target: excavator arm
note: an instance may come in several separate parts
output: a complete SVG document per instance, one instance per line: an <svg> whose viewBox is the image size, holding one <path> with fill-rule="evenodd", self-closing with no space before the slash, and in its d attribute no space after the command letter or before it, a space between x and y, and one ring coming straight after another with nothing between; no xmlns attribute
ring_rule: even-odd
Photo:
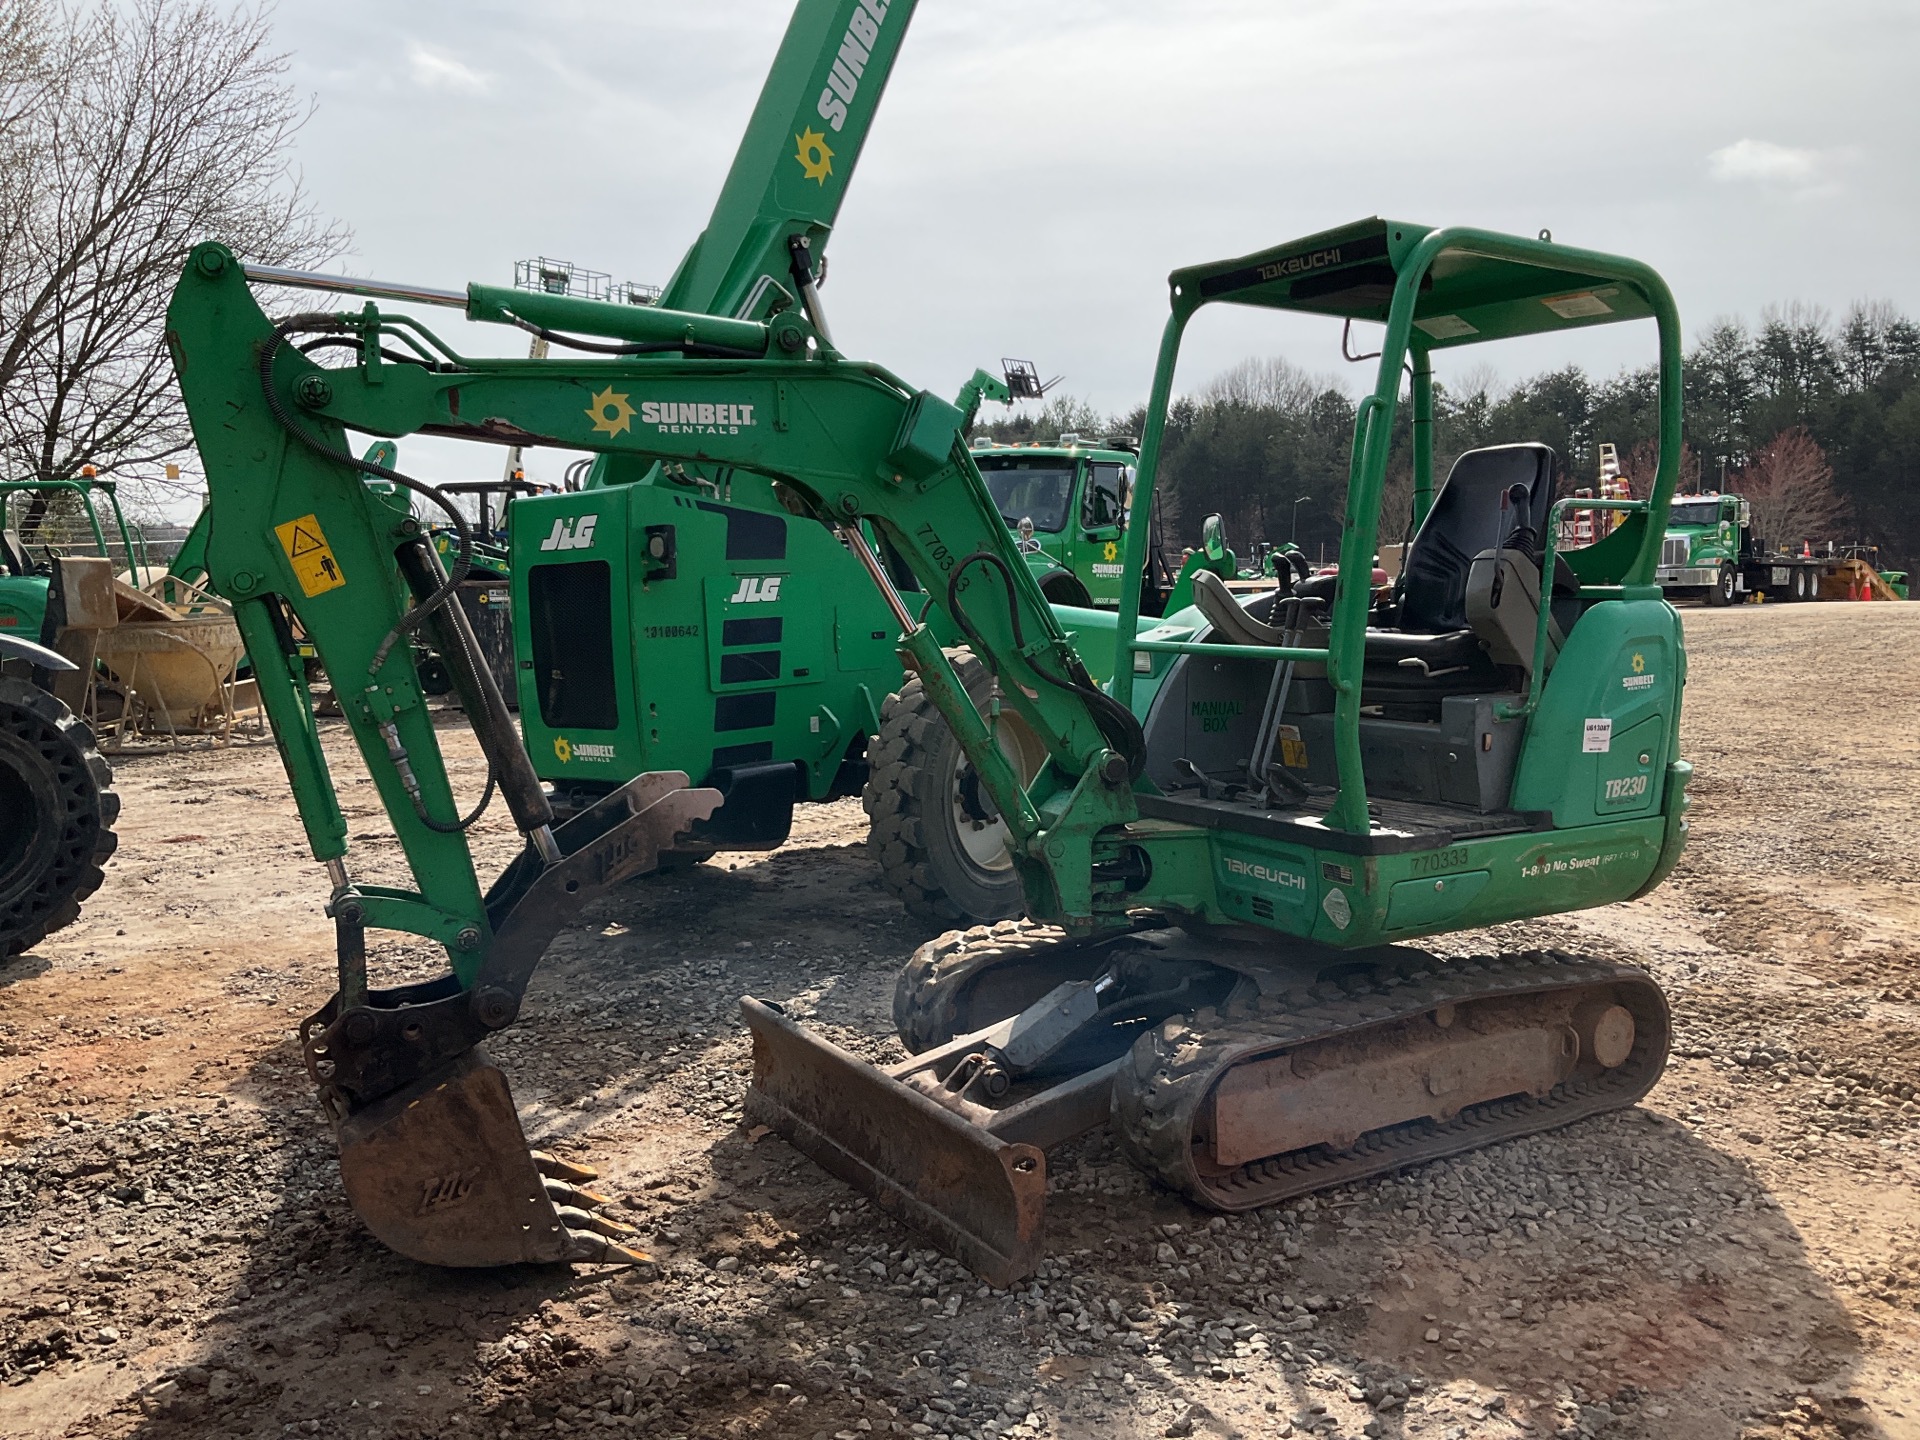
<svg viewBox="0 0 1920 1440"><path fill-rule="evenodd" d="M340 993L302 1028L308 1066L336 1128L348 1190L364 1219L394 1249L439 1264L620 1257L621 1227L594 1215L573 1171L528 1151L503 1080L480 1045L515 1018L525 986L554 933L593 893L646 870L720 800L679 773L646 775L559 827L453 592L465 565L466 525L434 490L355 452L347 436L437 435L491 443L582 448L666 468L726 466L780 481L863 558L904 629L903 653L947 715L1004 817L1033 913L1085 931L1123 927L1130 872L1107 834L1130 821L1141 752L1138 723L1093 684L1031 578L963 443L963 411L873 365L844 361L802 313L786 309L767 323L474 287L457 300L473 319L547 324L617 342L615 357L509 360L462 357L411 318L364 309L269 320L255 299L246 269L220 244L195 249L168 309L168 339L208 478L211 512L206 562L216 589L233 601L313 854L329 867ZM483 890L436 728L411 661L409 638L418 632L444 657L497 789L527 849ZM411 891L358 883L349 867L348 829L319 732L296 635L315 648L417 884ZM862 521L883 537L949 619L997 669L1000 697L984 716L970 704L932 630L907 609L862 535ZM367 929L422 935L445 946L450 971L438 981L383 991L368 981ZM1012 705L1047 745L1051 762L1024 788L993 739L999 704ZM415 496L447 510L461 542L449 575L413 511ZM643 566L646 535L591 530L591 546L623 546ZM362 290L417 300L429 292L368 284Z"/></svg>
<svg viewBox="0 0 1920 1440"><path fill-rule="evenodd" d="M944 698L1014 836L1041 912L1086 925L1095 917L1083 865L1050 850L1070 809L1077 828L1125 823L1139 759L1137 722L1093 685L1028 573L963 441L964 412L929 392L914 390L879 366L842 360L800 314L782 313L769 324L469 287L469 318L500 318L496 305L542 316L563 310L569 330L627 340L637 353L618 358L478 359L457 355L411 319L367 309L275 325L258 309L243 269L217 244L197 249L174 300L171 329L192 413L220 417L201 445L248 461L231 505L216 491L215 568L247 532L245 574L226 580L279 594L314 632L324 611L350 616L363 637L343 666L321 645L330 673L363 673L380 632L365 621L369 574L398 599L410 588L387 555L416 525L400 508L382 514L348 448L345 431L391 437L419 434L584 449L681 467L730 467L784 483L858 552L867 551L856 521L868 521L908 565L935 605L993 661L1004 698L1046 742L1052 762L1028 789L1017 782L959 687L930 629L915 620L877 565L871 571L901 620L909 661ZM338 574L307 594L283 528L323 488L365 516L354 532L293 541L328 545ZM411 793L396 775L381 791L416 867L445 841L414 815ZM404 705L390 720L385 698L366 702L375 731L362 745L376 771L385 761L380 726L406 726ZM345 343L358 357L345 368L322 369L291 341ZM322 859L334 853L339 824L327 816L310 834ZM437 767L421 775L441 816L452 808ZM411 364L390 359L410 344L421 357ZM607 535L602 543L640 545L643 537ZM278 479L263 484L257 454Z"/></svg>

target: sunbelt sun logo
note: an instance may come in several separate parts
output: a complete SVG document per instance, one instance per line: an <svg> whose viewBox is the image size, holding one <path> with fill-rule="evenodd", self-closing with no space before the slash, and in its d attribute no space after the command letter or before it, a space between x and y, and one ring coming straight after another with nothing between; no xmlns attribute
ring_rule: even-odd
<svg viewBox="0 0 1920 1440"><path fill-rule="evenodd" d="M551 532L540 544L539 549L544 552L583 550L592 548L598 516L593 514L568 518L556 518Z"/></svg>
<svg viewBox="0 0 1920 1440"><path fill-rule="evenodd" d="M562 764L568 764L575 760L590 761L611 761L615 759L615 748L609 744L576 743L563 736L556 736L553 743L555 755Z"/></svg>

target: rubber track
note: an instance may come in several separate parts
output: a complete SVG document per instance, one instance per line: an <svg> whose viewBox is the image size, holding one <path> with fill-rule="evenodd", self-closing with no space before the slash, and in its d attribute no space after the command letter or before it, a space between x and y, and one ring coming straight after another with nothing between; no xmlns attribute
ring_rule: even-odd
<svg viewBox="0 0 1920 1440"><path fill-rule="evenodd" d="M1664 1069L1671 1030L1665 998L1641 968L1542 950L1437 962L1303 1008L1267 999L1251 1017L1196 1015L1171 1019L1139 1039L1115 1083L1112 1114L1116 1138L1133 1162L1205 1207L1236 1212L1541 1130L1633 1103L1650 1090ZM1227 1069L1261 1056L1430 1011L1440 1005L1608 983L1619 985L1636 1022L1635 1046L1625 1064L1586 1078L1574 1077L1540 1099L1512 1098L1466 1108L1450 1121L1418 1120L1370 1132L1348 1151L1335 1153L1318 1146L1250 1163L1224 1175L1203 1175L1196 1164L1194 1130L1208 1096Z"/></svg>
<svg viewBox="0 0 1920 1440"><path fill-rule="evenodd" d="M893 1001L893 1017L897 1034L910 1053L918 1054L950 1040L960 1033L959 1003L963 990L985 973L1006 966L1045 959L1063 948L1078 948L1060 929L1021 920L948 932L916 948L897 979Z"/></svg>
<svg viewBox="0 0 1920 1440"><path fill-rule="evenodd" d="M96 747L92 731L52 694L16 677L0 677L0 726L35 750L56 778L66 809L55 860L32 889L0 909L0 959L27 951L79 917L81 903L103 884L103 868L118 846L113 827L120 809L109 766Z"/></svg>

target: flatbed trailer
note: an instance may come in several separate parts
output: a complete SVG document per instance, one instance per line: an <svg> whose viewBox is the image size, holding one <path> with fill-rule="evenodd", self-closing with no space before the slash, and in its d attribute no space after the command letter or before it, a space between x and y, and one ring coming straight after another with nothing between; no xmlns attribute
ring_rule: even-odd
<svg viewBox="0 0 1920 1440"><path fill-rule="evenodd" d="M1875 547L1827 544L1824 554L1804 545L1799 553L1770 544L1754 534L1750 502L1734 493L1676 496L1655 578L1671 599L1699 598L1712 607L1763 599L1769 602L1906 598L1903 584L1897 589L1875 568Z"/></svg>

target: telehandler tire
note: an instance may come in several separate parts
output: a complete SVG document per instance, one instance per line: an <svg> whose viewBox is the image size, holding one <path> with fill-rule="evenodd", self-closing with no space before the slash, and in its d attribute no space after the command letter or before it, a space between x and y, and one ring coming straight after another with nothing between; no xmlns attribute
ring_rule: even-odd
<svg viewBox="0 0 1920 1440"><path fill-rule="evenodd" d="M944 929L1025 916L1025 900L1018 876L1005 852L1005 827L979 783L958 742L916 675L882 706L880 733L869 753L870 769L863 802L870 819L868 843L880 866L884 884L914 916ZM1046 759L1045 747L1016 713L1003 706L996 730L1001 747L1022 779L1032 779ZM995 683L983 663L964 647L946 652L975 707L985 712Z"/></svg>
<svg viewBox="0 0 1920 1440"><path fill-rule="evenodd" d="M21 679L0 676L0 815L7 822L0 825L0 959L26 951L79 916L81 903L103 883L103 867L118 843L112 827L120 810L110 768L95 746L91 731L51 694Z"/></svg>

